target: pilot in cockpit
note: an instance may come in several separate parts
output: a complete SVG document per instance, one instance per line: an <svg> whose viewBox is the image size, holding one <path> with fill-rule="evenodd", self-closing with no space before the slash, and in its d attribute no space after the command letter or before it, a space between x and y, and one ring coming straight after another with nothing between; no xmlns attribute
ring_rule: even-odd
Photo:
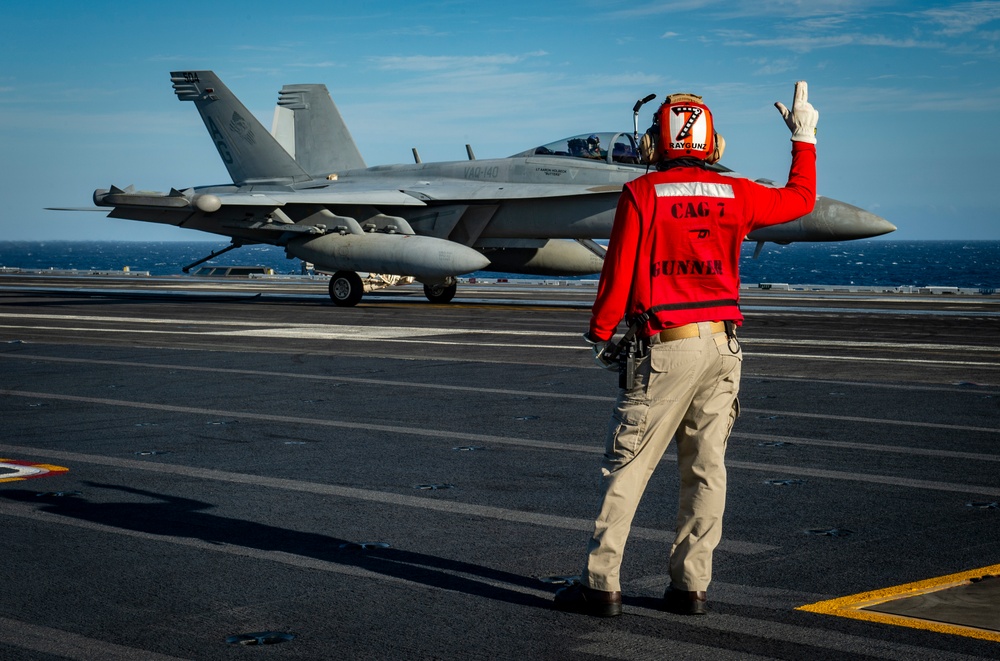
<svg viewBox="0 0 1000 661"><path fill-rule="evenodd" d="M591 134L586 141L586 149L583 155L588 158L603 159L607 156L607 151L602 151L600 144L600 140L599 136L595 134Z"/></svg>

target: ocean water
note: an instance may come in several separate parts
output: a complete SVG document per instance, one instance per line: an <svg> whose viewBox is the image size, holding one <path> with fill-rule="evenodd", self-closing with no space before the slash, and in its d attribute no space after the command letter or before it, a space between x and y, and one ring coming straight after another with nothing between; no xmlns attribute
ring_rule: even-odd
<svg viewBox="0 0 1000 661"><path fill-rule="evenodd" d="M833 243L802 243L785 246L767 244L757 260L752 259L754 244L744 243L741 261L741 278L744 283L775 283L827 285L886 286L939 286L986 289L1000 289L1000 241L904 241L864 240ZM227 240L215 242L88 242L54 241L22 242L0 241L0 267L118 271L127 266L133 271L147 271L153 275L184 275L181 268L227 246ZM282 249L272 246L246 246L211 260L206 265L264 266L279 274L301 273L300 260L286 258ZM497 278L499 274L479 273L482 278ZM512 278L533 276L508 275Z"/></svg>

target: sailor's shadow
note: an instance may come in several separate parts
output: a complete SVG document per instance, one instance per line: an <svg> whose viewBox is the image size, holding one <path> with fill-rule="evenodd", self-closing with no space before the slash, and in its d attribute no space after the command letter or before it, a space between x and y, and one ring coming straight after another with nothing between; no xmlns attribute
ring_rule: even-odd
<svg viewBox="0 0 1000 661"><path fill-rule="evenodd" d="M368 542L381 540L346 540L316 533L298 531L245 520L225 517L207 512L215 506L202 501L117 485L83 482L88 488L113 490L147 498L154 502L93 502L80 495L43 499L36 491L16 490L0 490L0 497L38 505L42 511L108 526L154 535L196 539L204 542L280 552L353 567L426 585L516 604L549 607L549 600L502 586L509 585L533 589L543 587L536 579L466 562L395 548L358 548L357 541Z"/></svg>

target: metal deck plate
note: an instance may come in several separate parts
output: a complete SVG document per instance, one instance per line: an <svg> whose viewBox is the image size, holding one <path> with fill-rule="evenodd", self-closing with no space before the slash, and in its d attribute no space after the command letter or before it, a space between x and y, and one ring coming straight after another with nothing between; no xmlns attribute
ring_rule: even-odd
<svg viewBox="0 0 1000 661"><path fill-rule="evenodd" d="M799 607L800 610L932 631L1000 642L1000 564L989 567L849 596Z"/></svg>
<svg viewBox="0 0 1000 661"><path fill-rule="evenodd" d="M952 587L913 596L900 598L865 608L865 610L956 625L990 630L1000 633L1000 576L987 576L980 579Z"/></svg>

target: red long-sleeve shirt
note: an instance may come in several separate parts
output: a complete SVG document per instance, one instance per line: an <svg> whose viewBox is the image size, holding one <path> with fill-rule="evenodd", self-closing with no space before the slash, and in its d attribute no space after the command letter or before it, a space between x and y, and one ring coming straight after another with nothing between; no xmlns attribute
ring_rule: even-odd
<svg viewBox="0 0 1000 661"><path fill-rule="evenodd" d="M699 321L734 321L741 324L743 318L738 308L740 244L748 233L758 228L790 221L812 212L816 197L816 152L814 144L793 141L791 166L787 184L779 189L695 167L678 167L645 175L627 184L620 197L590 323L590 337L602 341L610 339L624 316L634 317L656 306L666 308L655 314L640 336L648 336L663 329Z"/></svg>

